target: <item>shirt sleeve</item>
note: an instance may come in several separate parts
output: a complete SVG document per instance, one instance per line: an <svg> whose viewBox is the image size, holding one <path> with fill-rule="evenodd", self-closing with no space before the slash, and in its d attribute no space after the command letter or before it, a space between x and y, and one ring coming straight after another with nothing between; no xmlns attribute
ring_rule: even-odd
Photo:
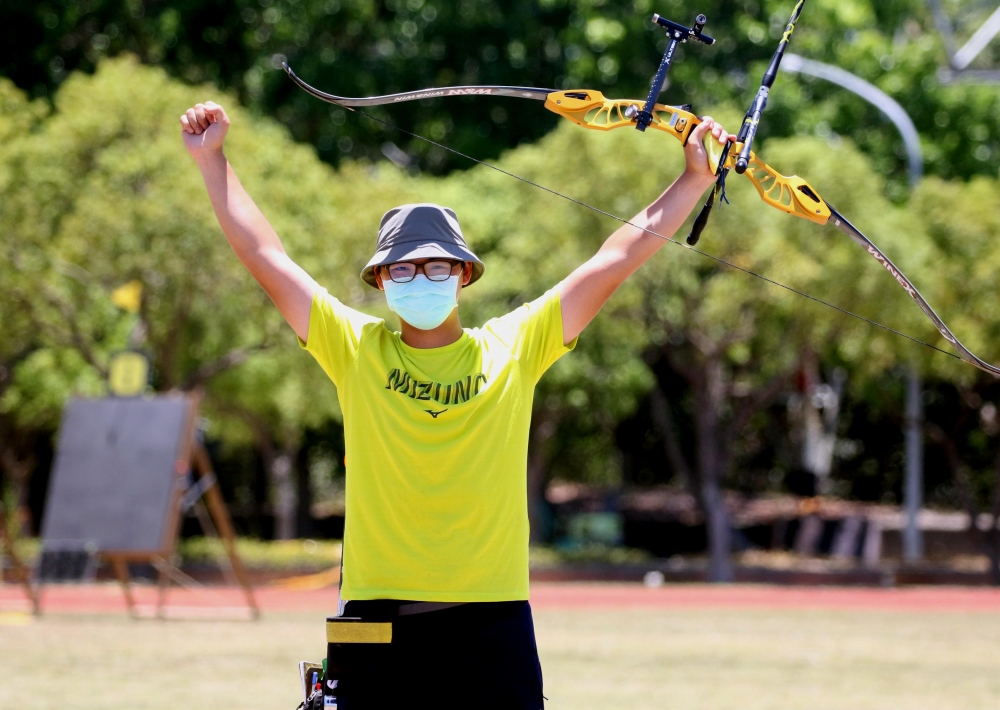
<svg viewBox="0 0 1000 710"><path fill-rule="evenodd" d="M311 306L308 335L306 344L299 339L299 344L315 358L334 383L340 387L358 353L366 326L377 325L381 320L352 309L330 295L326 289L320 288L315 292Z"/></svg>
<svg viewBox="0 0 1000 710"><path fill-rule="evenodd" d="M490 321L484 326L508 345L515 360L519 362L523 371L537 382L548 368L564 354L575 348L578 338L564 346L564 339L560 295L558 289L551 289L537 299L520 307L508 314Z"/></svg>

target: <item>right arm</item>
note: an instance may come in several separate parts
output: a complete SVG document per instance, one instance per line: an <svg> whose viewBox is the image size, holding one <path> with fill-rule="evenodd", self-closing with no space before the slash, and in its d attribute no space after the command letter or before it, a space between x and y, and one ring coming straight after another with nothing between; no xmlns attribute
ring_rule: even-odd
<svg viewBox="0 0 1000 710"><path fill-rule="evenodd" d="M236 255L273 301L285 319L304 343L308 338L311 304L319 285L287 255L277 234L242 186L222 150L224 138L231 122L221 106L208 102L189 109L180 118L185 146L200 169L214 210L222 230Z"/></svg>

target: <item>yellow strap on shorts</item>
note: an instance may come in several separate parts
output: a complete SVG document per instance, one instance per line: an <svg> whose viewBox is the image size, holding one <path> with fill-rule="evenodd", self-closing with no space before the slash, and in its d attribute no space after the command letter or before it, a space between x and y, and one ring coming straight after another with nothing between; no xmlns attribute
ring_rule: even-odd
<svg viewBox="0 0 1000 710"><path fill-rule="evenodd" d="M327 642L339 644L346 643L357 643L384 644L391 643L392 637L392 622L375 622L352 618L343 618L328 619L326 628L327 634Z"/></svg>

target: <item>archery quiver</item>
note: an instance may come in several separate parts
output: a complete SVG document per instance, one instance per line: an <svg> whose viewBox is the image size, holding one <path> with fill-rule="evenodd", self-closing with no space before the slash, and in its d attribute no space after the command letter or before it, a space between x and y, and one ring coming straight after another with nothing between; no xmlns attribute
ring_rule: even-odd
<svg viewBox="0 0 1000 710"><path fill-rule="evenodd" d="M326 673L326 661L321 664L303 661L299 663L300 676L303 693L303 700L295 710L323 710L323 694L324 680Z"/></svg>
<svg viewBox="0 0 1000 710"><path fill-rule="evenodd" d="M384 664L386 645L392 642L392 622L388 620L375 620L352 617L328 617L327 622L327 657L322 665L301 663L300 668L305 694L305 698L298 710L337 710L339 690L342 682L358 675L362 672L369 673L377 672L380 665ZM318 676L322 682L314 685L309 675L319 669L323 672Z"/></svg>

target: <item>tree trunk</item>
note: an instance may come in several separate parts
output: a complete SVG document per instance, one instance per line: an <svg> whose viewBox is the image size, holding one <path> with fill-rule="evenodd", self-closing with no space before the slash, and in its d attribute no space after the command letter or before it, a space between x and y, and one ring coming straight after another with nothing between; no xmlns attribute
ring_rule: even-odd
<svg viewBox="0 0 1000 710"><path fill-rule="evenodd" d="M1000 587L1000 456L995 469L992 514L992 527L989 532L988 541L992 584Z"/></svg>
<svg viewBox="0 0 1000 710"><path fill-rule="evenodd" d="M286 449L274 459L270 472L272 489L274 517L274 535L276 540L289 540L295 538L296 530L296 517L297 499L293 461L293 455Z"/></svg>
<svg viewBox="0 0 1000 710"><path fill-rule="evenodd" d="M715 582L732 582L735 576L731 558L732 530L723 492L723 485L733 459L733 444L753 415L768 404L787 385L788 373L778 373L768 382L754 391L740 394L743 404L737 405L724 355L732 340L714 341L692 331L690 357L686 357L671 346L665 346L663 352L672 369L682 376L690 388L694 400L693 415L695 450L694 466L687 466L663 391L654 390L651 397L652 415L665 438L665 453L677 472L686 476L705 518L709 558L709 580Z"/></svg>
<svg viewBox="0 0 1000 710"><path fill-rule="evenodd" d="M271 431L263 419L249 412L242 410L235 410L247 423L254 433L257 445L270 487L270 501L274 524L273 537L278 540L294 539L296 535L297 501L295 470L297 447L287 442L280 452L276 451L271 435Z"/></svg>
<svg viewBox="0 0 1000 710"><path fill-rule="evenodd" d="M730 524L721 490L717 481L707 475L702 481L702 498L706 513L706 528L709 550L709 582L732 582L735 577L730 557L732 541Z"/></svg>
<svg viewBox="0 0 1000 710"><path fill-rule="evenodd" d="M650 400L652 419L663 440L664 453L674 473L680 476L688 493L692 495L700 505L701 499L701 492L695 480L695 476L687 462L680 443L680 438L669 402L658 383L650 392Z"/></svg>
<svg viewBox="0 0 1000 710"><path fill-rule="evenodd" d="M530 542L535 543L544 542L548 532L545 517L545 503L544 499L545 477L548 461L546 445L557 429L550 411L543 410L531 433L527 471L527 496L530 532Z"/></svg>
<svg viewBox="0 0 1000 710"><path fill-rule="evenodd" d="M311 509L313 501L312 486L308 457L308 451L307 447L301 447L296 460L297 507L296 524L296 530L298 538L308 538L314 535L314 527Z"/></svg>
<svg viewBox="0 0 1000 710"><path fill-rule="evenodd" d="M708 356L699 382L694 382L697 465L701 486L701 498L706 518L709 558L709 580L713 582L732 582L734 575L730 556L731 548L731 528L721 488L726 458L723 452L724 443L720 436L720 422L725 395L725 384L722 364L717 357Z"/></svg>
<svg viewBox="0 0 1000 710"><path fill-rule="evenodd" d="M34 457L19 458L13 448L0 444L0 467L5 475L7 484L10 489L14 507L10 516L16 529L16 534L20 537L31 537L35 532L29 505L29 477L35 466ZM4 502L2 498L4 491L0 485L0 505Z"/></svg>
<svg viewBox="0 0 1000 710"><path fill-rule="evenodd" d="M906 513L906 521L903 537L904 558L909 564L918 562L924 557L924 544L922 530L919 523L919 514L923 504L923 414L922 397L923 391L920 372L916 365L912 365L907 376L906 420L905 449L906 453L905 466L904 505Z"/></svg>

